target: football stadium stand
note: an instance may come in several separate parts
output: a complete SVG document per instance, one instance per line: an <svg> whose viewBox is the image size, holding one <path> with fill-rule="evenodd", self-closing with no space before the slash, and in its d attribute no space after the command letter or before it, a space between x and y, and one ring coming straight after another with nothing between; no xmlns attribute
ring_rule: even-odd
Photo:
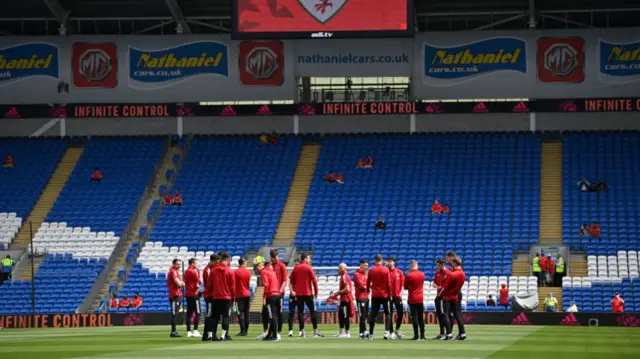
<svg viewBox="0 0 640 359"><path fill-rule="evenodd" d="M378 252L395 255L399 267L405 270L408 261L416 257L429 264L449 250L456 250L464 259L465 271L473 275L508 276L512 273L513 250L525 250L538 239L540 164L540 136L530 134L440 134L435 135L337 136L325 138L308 199L296 238L296 245L299 250L313 250L315 266L332 266L342 262L355 266L360 258L371 258ZM435 199L451 207L449 215L431 215L431 205ZM343 172L345 184L328 184L322 178L330 171ZM371 155L376 163L373 169L355 168L356 159ZM380 214L387 223L387 231L374 231L374 223Z"/></svg>
<svg viewBox="0 0 640 359"><path fill-rule="evenodd" d="M189 150L172 189L179 190L184 199L184 205L164 208L127 281L120 294L130 296L137 291L144 298L146 309L153 311L166 311L166 274L173 258L188 259L192 257L200 258L201 269L208 263L208 255L216 251L227 250L234 258L233 263L250 248L257 249L273 239L293 177L302 142L299 137L281 137L277 144L262 144L255 136L247 137L197 137L192 140Z"/></svg>
<svg viewBox="0 0 640 359"><path fill-rule="evenodd" d="M94 139L87 142L83 153L45 222L40 227L34 238L34 244L37 253L47 255L35 275L37 291L36 295L37 311L41 313L59 313L74 312L82 302L106 263L128 222L148 181L148 175L157 161L165 143L161 138ZM15 281L9 286L0 287L0 298L14 298L18 294L30 297L31 285L28 281ZM105 175L101 183L89 183L90 176L97 166ZM59 300L63 295L52 296L50 290L54 288L64 294L64 303Z"/></svg>
<svg viewBox="0 0 640 359"><path fill-rule="evenodd" d="M566 134L564 138L563 149L564 156L563 161L564 182L563 201L564 212L563 234L564 242L573 250L587 250L589 254L615 256L619 250L638 249L637 235L640 230L638 212L640 208L639 196L640 192L640 155L639 136L637 132L619 133L610 133L594 132ZM606 193L580 192L576 183L585 177L593 184L602 179L607 185L608 189ZM601 226L601 238L580 237L580 227L583 224L597 223Z"/></svg>
<svg viewBox="0 0 640 359"><path fill-rule="evenodd" d="M22 223L27 217L47 183L48 180L65 150L65 142L61 140L0 139L0 162L8 155L12 156L15 162L15 166L11 168L0 166L0 190L3 194L0 198L0 249L5 248L11 243Z"/></svg>
<svg viewBox="0 0 640 359"><path fill-rule="evenodd" d="M624 309L628 312L640 312L640 282L629 278L589 277L565 277L563 280L563 306L565 311L569 306L571 301L575 301L579 311L586 312L611 312L611 305L610 301L615 293L620 293L625 301Z"/></svg>

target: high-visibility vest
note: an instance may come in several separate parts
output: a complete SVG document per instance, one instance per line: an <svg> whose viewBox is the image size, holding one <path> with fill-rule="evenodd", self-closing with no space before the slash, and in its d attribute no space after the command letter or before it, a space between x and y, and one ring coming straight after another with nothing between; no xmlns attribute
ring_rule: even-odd
<svg viewBox="0 0 640 359"><path fill-rule="evenodd" d="M540 261L539 257L534 257L532 262L533 272L541 272Z"/></svg>
<svg viewBox="0 0 640 359"><path fill-rule="evenodd" d="M6 258L2 260L2 266L5 267L12 267L13 265L13 260L9 258Z"/></svg>
<svg viewBox="0 0 640 359"><path fill-rule="evenodd" d="M257 264L266 262L265 261L264 257L262 257L259 253L255 258L255 263Z"/></svg>
<svg viewBox="0 0 640 359"><path fill-rule="evenodd" d="M565 263L564 259L561 259L557 262L556 267L556 272L559 273L564 273L565 269Z"/></svg>
<svg viewBox="0 0 640 359"><path fill-rule="evenodd" d="M557 300L553 297L545 297L544 301L545 307L555 307L557 302Z"/></svg>

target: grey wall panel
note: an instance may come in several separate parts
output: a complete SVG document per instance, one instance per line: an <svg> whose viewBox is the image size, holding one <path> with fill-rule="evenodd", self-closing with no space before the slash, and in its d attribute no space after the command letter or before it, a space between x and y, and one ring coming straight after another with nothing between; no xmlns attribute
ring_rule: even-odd
<svg viewBox="0 0 640 359"><path fill-rule="evenodd" d="M409 132L410 126L409 116L400 115L394 116L316 116L310 117L300 116L300 133L365 133L388 132Z"/></svg>
<svg viewBox="0 0 640 359"><path fill-rule="evenodd" d="M529 114L450 114L446 115L416 116L416 132L456 132L479 131L527 131L530 129L529 122Z"/></svg>
<svg viewBox="0 0 640 359"><path fill-rule="evenodd" d="M200 117L196 118L184 118L184 126L183 128L184 134L249 134L270 133L274 130L279 133L293 133L293 117L289 116L274 116L270 117L226 117L204 118Z"/></svg>
<svg viewBox="0 0 640 359"><path fill-rule="evenodd" d="M0 119L0 137L27 137L35 132L44 125L50 121L50 119ZM53 135L59 135L58 124L52 127L56 128L58 132Z"/></svg>
<svg viewBox="0 0 640 359"><path fill-rule="evenodd" d="M536 130L541 131L561 131L584 130L640 130L640 113L538 113L536 116Z"/></svg>
<svg viewBox="0 0 640 359"><path fill-rule="evenodd" d="M81 118L79 119L74 118L70 119L66 119L66 132L67 136L92 136L115 135L168 135L177 133L177 120L174 118Z"/></svg>

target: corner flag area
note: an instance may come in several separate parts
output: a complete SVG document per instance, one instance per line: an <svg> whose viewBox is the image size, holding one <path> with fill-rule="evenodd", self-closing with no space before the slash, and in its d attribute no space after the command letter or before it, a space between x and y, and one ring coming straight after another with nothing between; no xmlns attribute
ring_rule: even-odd
<svg viewBox="0 0 640 359"><path fill-rule="evenodd" d="M7 357L25 359L99 358L190 358L247 358L252 357L275 358L301 358L305 359L328 358L334 359L353 358L462 358L466 359L483 358L548 358L577 359L612 357L617 359L628 358L637 358L640 353L640 330L631 328L599 327L487 326L468 326L469 340L464 342L443 342L432 340L421 342L406 340L384 341L381 331L374 341L354 339L338 339L333 336L336 326L320 326L327 338L293 338L283 337L281 342L259 342L254 339L259 333L259 325L254 325L250 330L249 337L233 337L233 341L202 343L199 338L169 338L167 327L123 327L68 329L0 329L0 352ZM434 337L434 326L426 333ZM232 327L231 334L238 333L238 328Z"/></svg>

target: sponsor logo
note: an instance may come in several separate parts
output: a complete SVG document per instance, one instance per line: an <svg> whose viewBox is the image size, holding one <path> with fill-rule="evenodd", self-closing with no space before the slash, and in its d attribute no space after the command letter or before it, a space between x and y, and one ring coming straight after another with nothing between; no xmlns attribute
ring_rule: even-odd
<svg viewBox="0 0 640 359"><path fill-rule="evenodd" d="M181 103L182 104L178 104L176 110L176 114L179 116L184 116L182 117L188 116L192 116L193 114L193 110L191 106L187 104Z"/></svg>
<svg viewBox="0 0 640 359"><path fill-rule="evenodd" d="M578 109L577 104L572 100L566 100L561 102L558 106L558 110L561 112L576 112Z"/></svg>
<svg viewBox="0 0 640 359"><path fill-rule="evenodd" d="M59 78L59 49L57 46L45 43L28 43L7 47L0 49L0 86L13 83L29 77L40 76Z"/></svg>
<svg viewBox="0 0 640 359"><path fill-rule="evenodd" d="M298 112L299 115L316 115L316 112L315 107L309 104L306 104L299 107Z"/></svg>
<svg viewBox="0 0 640 359"><path fill-rule="evenodd" d="M181 80L200 75L212 75L228 77L228 48L226 44L213 41L200 41L161 50L142 50L134 48L129 48L130 79L140 83L155 84Z"/></svg>
<svg viewBox="0 0 640 359"><path fill-rule="evenodd" d="M531 322L530 322L525 314L526 313L520 313L513 319L511 324L518 325L531 325Z"/></svg>
<svg viewBox="0 0 640 359"><path fill-rule="evenodd" d="M584 39L580 37L565 37L563 38L539 38L537 50L537 63L538 77L539 81L549 83L579 83L583 81L585 76L584 63Z"/></svg>
<svg viewBox="0 0 640 359"><path fill-rule="evenodd" d="M124 325L125 326L140 326L144 325L144 320L142 315L136 314L129 314L123 319Z"/></svg>
<svg viewBox="0 0 640 359"><path fill-rule="evenodd" d="M267 105L262 105L256 112L257 115L272 115L272 111L270 109Z"/></svg>
<svg viewBox="0 0 640 359"><path fill-rule="evenodd" d="M619 326L630 327L640 327L640 318L637 317L633 315L628 315L624 314L626 315L620 315L616 317L616 322L617 322Z"/></svg>
<svg viewBox="0 0 640 359"><path fill-rule="evenodd" d="M317 32L311 34L311 38L331 38L333 35L333 33L327 32Z"/></svg>
<svg viewBox="0 0 640 359"><path fill-rule="evenodd" d="M615 99L604 99L584 100L584 112L633 112L640 111L640 98L630 99Z"/></svg>
<svg viewBox="0 0 640 359"><path fill-rule="evenodd" d="M168 117L172 115L168 105L164 104L151 104L139 105L132 104L128 105L77 105L73 106L73 117L80 118L103 117Z"/></svg>
<svg viewBox="0 0 640 359"><path fill-rule="evenodd" d="M246 86L281 86L284 82L284 44L280 41L244 41L239 46L239 61L240 83Z"/></svg>
<svg viewBox="0 0 640 359"><path fill-rule="evenodd" d="M521 101L512 108L512 112L525 113L530 111L529 107L522 101Z"/></svg>
<svg viewBox="0 0 640 359"><path fill-rule="evenodd" d="M561 320L560 325L567 326L580 326L580 324L573 313L569 313Z"/></svg>
<svg viewBox="0 0 640 359"><path fill-rule="evenodd" d="M489 111L489 110L484 103L485 102L481 102L477 104L472 108L472 112L477 113L488 113Z"/></svg>
<svg viewBox="0 0 640 359"><path fill-rule="evenodd" d="M619 77L637 76L640 75L640 42L628 43L618 44L620 43L611 43L601 40L599 41L600 57L600 73L610 76Z"/></svg>
<svg viewBox="0 0 640 359"><path fill-rule="evenodd" d="M49 113L50 117L55 118L66 118L67 116L67 111L66 106L62 105L55 105L50 108Z"/></svg>
<svg viewBox="0 0 640 359"><path fill-rule="evenodd" d="M346 4L349 0L298 0L301 6L315 19L319 22L323 24L325 23L335 16Z"/></svg>
<svg viewBox="0 0 640 359"><path fill-rule="evenodd" d="M428 103L425 108L425 112L431 114L437 114L444 113L444 110L441 104L439 103Z"/></svg>
<svg viewBox="0 0 640 359"><path fill-rule="evenodd" d="M17 119L22 117L16 107L12 107L6 112L4 117L10 119Z"/></svg>
<svg viewBox="0 0 640 359"><path fill-rule="evenodd" d="M424 51L425 56L424 70L425 76L436 79L451 80L464 78L497 71L514 71L523 73L527 72L526 49L526 42L519 38L507 37L499 37L480 41L460 46L447 47L425 44Z"/></svg>
<svg viewBox="0 0 640 359"><path fill-rule="evenodd" d="M322 103L322 114L327 115L352 115L375 114L413 114L418 113L416 102L366 102L361 103Z"/></svg>
<svg viewBox="0 0 640 359"><path fill-rule="evenodd" d="M115 44L109 43L96 44L82 43L74 43L72 51L72 78L73 86L77 88L115 88L117 84L118 65L117 48Z"/></svg>
<svg viewBox="0 0 640 359"><path fill-rule="evenodd" d="M236 116L237 114L237 113L234 108L230 105L226 105L221 111L220 114L223 116Z"/></svg>

